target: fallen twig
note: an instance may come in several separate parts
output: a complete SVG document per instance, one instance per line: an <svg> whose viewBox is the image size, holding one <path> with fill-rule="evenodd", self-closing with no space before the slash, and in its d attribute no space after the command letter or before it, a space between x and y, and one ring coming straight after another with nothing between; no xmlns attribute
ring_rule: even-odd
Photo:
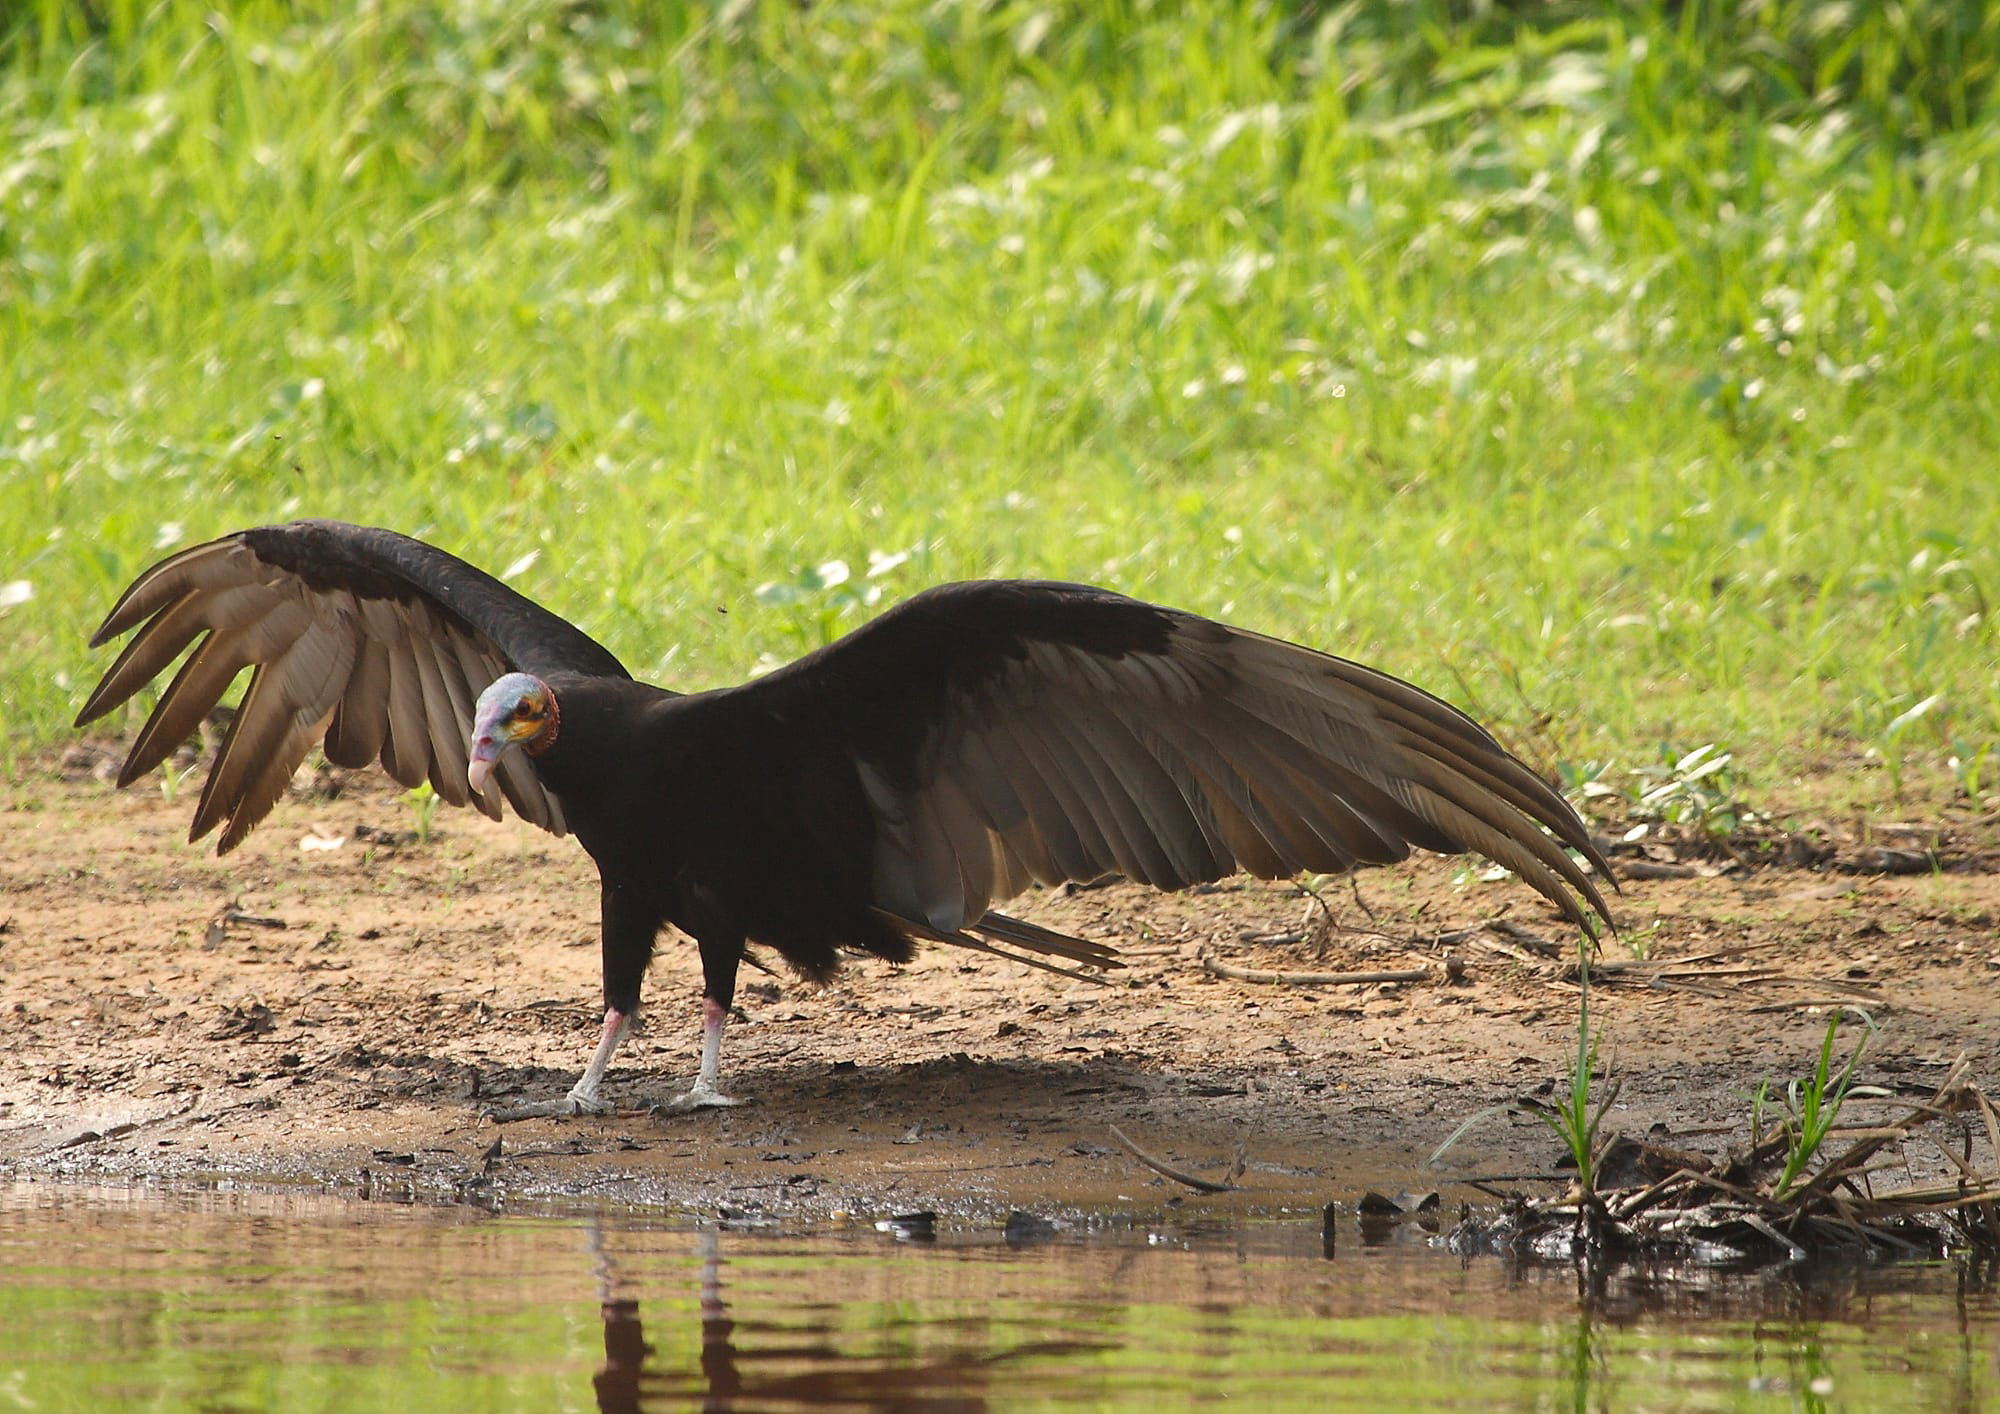
<svg viewBox="0 0 2000 1414"><path fill-rule="evenodd" d="M559 1017L570 1019L596 1020L602 1013L571 1001L559 999L542 999L511 1007L496 1008L496 1014L505 1017L532 1015Z"/></svg>
<svg viewBox="0 0 2000 1414"><path fill-rule="evenodd" d="M1695 877L1698 872L1692 865L1665 863L1641 859L1621 861L1618 867L1619 877L1631 880L1648 880L1681 879Z"/></svg>
<svg viewBox="0 0 2000 1414"><path fill-rule="evenodd" d="M1339 985L1423 981L1432 979L1436 974L1429 968L1403 969L1351 972L1298 972L1243 968L1222 963L1204 953L1202 960L1205 969L1216 976L1230 980L1281 985Z"/></svg>
<svg viewBox="0 0 2000 1414"><path fill-rule="evenodd" d="M1487 926L1549 959L1565 958L1572 953L1572 949L1542 936L1519 924L1507 919L1494 919Z"/></svg>
<svg viewBox="0 0 2000 1414"><path fill-rule="evenodd" d="M1109 1124L1108 1130L1121 1146L1135 1159L1162 1176L1200 1192L1213 1193L1235 1191L1236 1185L1232 1182L1219 1182L1202 1178L1173 1167L1143 1150L1137 1145L1114 1124ZM1240 1176L1244 1162L1240 1151L1230 1173L1234 1176Z"/></svg>
<svg viewBox="0 0 2000 1414"><path fill-rule="evenodd" d="M1865 850L1854 856L1836 859L1833 867L1840 872L1877 875L1903 875L1936 873L1943 867L1936 851L1876 847Z"/></svg>
<svg viewBox="0 0 2000 1414"><path fill-rule="evenodd" d="M1538 974L1544 972L1546 960L1511 944L1484 937L1475 937L1469 940L1473 945L1536 970Z"/></svg>
<svg viewBox="0 0 2000 1414"><path fill-rule="evenodd" d="M1747 1009L1749 1014L1771 1014L1806 1009L1843 1009L1862 1010L1861 1005L1852 997L1809 997L1760 1004ZM1877 1010L1889 1010L1888 1005L1878 994L1861 999L1868 1002L1870 1007ZM1776 978L1765 978L1761 981L1787 982L1794 979Z"/></svg>

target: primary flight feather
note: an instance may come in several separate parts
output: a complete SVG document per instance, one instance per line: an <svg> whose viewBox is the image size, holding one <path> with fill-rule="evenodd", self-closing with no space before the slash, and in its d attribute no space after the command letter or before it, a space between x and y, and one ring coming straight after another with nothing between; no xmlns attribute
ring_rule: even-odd
<svg viewBox="0 0 2000 1414"><path fill-rule="evenodd" d="M704 970L704 1041L696 1084L670 1108L733 1103L719 1091L719 1040L746 944L770 946L807 977L830 976L843 948L906 961L916 939L944 942L1055 969L1117 966L1114 950L992 911L1027 886L1118 875L1170 890L1244 871L1271 878L1401 860L1413 848L1482 854L1515 871L1581 929L1610 914L1587 866L1608 879L1608 866L1563 798L1464 714L1409 684L1344 659L1092 587L1023 581L953 583L921 593L831 645L746 685L684 696L635 681L611 653L573 626L448 552L387 530L310 520L237 532L172 555L142 574L111 609L92 646L133 634L78 715L79 726L117 707L186 654L123 763L120 786L148 772L182 743L246 667L252 675L197 802L191 839L217 828L227 852L270 810L313 745L342 767L379 763L395 780L499 816L502 799L542 829L575 834L597 864L602 887L603 1033L587 1070L565 1098L511 1110L507 1117L602 1110L601 1078L629 1026L658 933L669 922L696 940Z"/></svg>

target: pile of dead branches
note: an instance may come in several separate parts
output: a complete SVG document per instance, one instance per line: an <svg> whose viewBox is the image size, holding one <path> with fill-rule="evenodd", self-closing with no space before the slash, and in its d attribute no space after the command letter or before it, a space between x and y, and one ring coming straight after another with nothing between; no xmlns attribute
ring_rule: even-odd
<svg viewBox="0 0 2000 1414"><path fill-rule="evenodd" d="M1722 1265L1835 1258L1873 1260L1936 1257L1955 1249L2000 1254L2000 1174L1977 1169L1972 1161L1972 1125L1952 1124L1956 1116L1975 1116L1995 1154L2000 1154L2000 1113L1971 1079L1971 1063L1962 1056L1930 1096L1890 1123L1863 1129L1834 1130L1827 1139L1846 1144L1785 1180L1794 1135L1783 1131L1723 1159L1663 1150L1621 1139L1612 1141L1596 1169L1658 1174L1629 1186L1572 1190L1550 1201L1505 1192L1506 1206L1498 1216L1466 1213L1445 1242L1460 1253L1504 1251L1549 1258L1641 1256ZM1910 1171L1904 1147L1932 1141L1957 1172L1949 1181L1884 1188L1888 1173ZM1957 1143L1933 1140L1926 1130L1946 1124L1958 1129Z"/></svg>

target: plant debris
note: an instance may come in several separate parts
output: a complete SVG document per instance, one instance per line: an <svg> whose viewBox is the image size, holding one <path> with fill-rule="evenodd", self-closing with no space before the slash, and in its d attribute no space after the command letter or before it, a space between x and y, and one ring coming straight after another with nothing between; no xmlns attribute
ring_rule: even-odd
<svg viewBox="0 0 2000 1414"><path fill-rule="evenodd" d="M1629 1187L1572 1189L1551 1201L1511 1194L1498 1216L1466 1212L1447 1236L1445 1243L1459 1254L1498 1251L1567 1260L1641 1256L1707 1265L1747 1265L1835 1258L1874 1260L1939 1256L1958 1248L1989 1257L2000 1253L2000 1173L1976 1170L1971 1161L1972 1124L1959 1117L1974 1116L1994 1154L2000 1154L2000 1112L1971 1078L1971 1061L1961 1055L1929 1097L1889 1123L1833 1131L1827 1136L1849 1144L1787 1184L1784 1175L1795 1137L1790 1128L1755 1140L1747 1151L1715 1161L1616 1137L1606 1143L1597 1167L1635 1177ZM1958 1172L1954 1180L1881 1189L1876 1180L1906 1166L1886 1150L1917 1142L1934 1142ZM1936 1139L1925 1132L1935 1124L1959 1134Z"/></svg>
<svg viewBox="0 0 2000 1414"><path fill-rule="evenodd" d="M1246 1168L1244 1151L1240 1146L1231 1168L1225 1178L1219 1181L1206 1179L1172 1166L1141 1149L1115 1123L1106 1127L1116 1141L1134 1158L1148 1168L1171 1180L1182 1184L1198 1192L1217 1193L1233 1191Z"/></svg>
<svg viewBox="0 0 2000 1414"><path fill-rule="evenodd" d="M1290 971L1244 968L1222 963L1204 953L1201 960L1206 971L1215 976L1229 980L1280 985L1343 985L1434 981L1439 975L1435 968L1420 968L1335 972Z"/></svg>

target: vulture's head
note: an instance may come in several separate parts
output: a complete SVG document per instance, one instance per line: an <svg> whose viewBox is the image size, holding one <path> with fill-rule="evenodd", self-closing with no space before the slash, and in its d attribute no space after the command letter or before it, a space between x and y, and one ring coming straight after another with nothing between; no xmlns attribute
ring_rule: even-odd
<svg viewBox="0 0 2000 1414"><path fill-rule="evenodd" d="M476 704L472 732L468 782L475 793L482 793L505 751L520 745L531 755L538 755L556 740L560 715L554 695L545 683L528 673L514 672L498 678L483 691Z"/></svg>

